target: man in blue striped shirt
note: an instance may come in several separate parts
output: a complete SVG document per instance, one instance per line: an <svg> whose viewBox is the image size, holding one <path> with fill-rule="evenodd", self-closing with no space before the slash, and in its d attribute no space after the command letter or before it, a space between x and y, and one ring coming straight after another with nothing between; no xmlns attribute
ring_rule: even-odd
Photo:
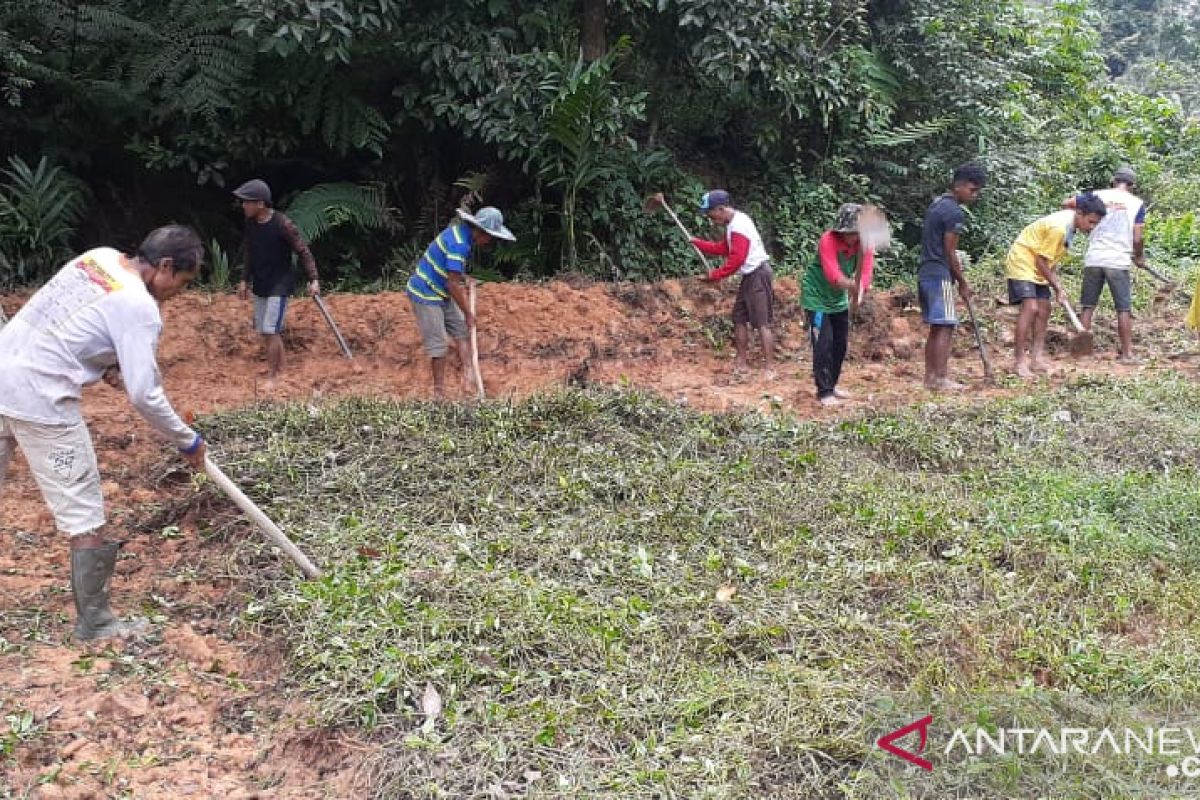
<svg viewBox="0 0 1200 800"><path fill-rule="evenodd" d="M406 288L425 349L431 360L435 398L444 399L445 361L449 348L447 339L453 340L461 365L464 391L471 392L475 378L472 368L469 333L476 323L469 307L466 279L472 248L488 246L494 240L515 241L514 235L504 226L502 213L494 207L484 207L473 215L461 209L457 211L459 217L440 233L424 252Z"/></svg>

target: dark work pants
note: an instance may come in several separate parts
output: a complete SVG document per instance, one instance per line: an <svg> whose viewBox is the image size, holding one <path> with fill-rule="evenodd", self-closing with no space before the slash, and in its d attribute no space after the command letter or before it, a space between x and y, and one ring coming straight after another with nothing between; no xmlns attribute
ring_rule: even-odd
<svg viewBox="0 0 1200 800"><path fill-rule="evenodd" d="M845 311L835 313L806 310L809 326L810 339L813 350L813 371L819 399L832 395L840 377L848 346L849 312Z"/></svg>

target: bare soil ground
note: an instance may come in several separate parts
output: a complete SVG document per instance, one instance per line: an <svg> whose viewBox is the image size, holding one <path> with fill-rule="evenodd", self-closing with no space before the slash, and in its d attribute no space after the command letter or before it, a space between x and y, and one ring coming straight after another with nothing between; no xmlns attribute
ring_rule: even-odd
<svg viewBox="0 0 1200 800"><path fill-rule="evenodd" d="M172 493L185 490L163 476L163 448L120 393L100 383L85 392L85 414L95 439L113 530L128 540L113 584L118 608L157 615L156 635L136 644L81 646L71 643L67 550L19 456L0 503L0 714L0 776L0 797L80 798L273 797L362 797L358 767L376 746L354 732L320 728L308 703L282 685L284 643L260 639L236 622L243 597L230 570L227 544L199 539L196 516L167 521L155 512ZM854 321L843 384L856 398L839 408L826 410L814 401L808 346L794 280L778 284L782 354L776 380L733 380L731 328L727 320L735 289L688 282L612 285L573 281L539 285L488 284L480 288L479 343L488 396L517 397L564 384L632 385L705 410L760 409L828 420L937 398L921 390L923 332L913 295L900 291L872 296ZM346 362L312 302L297 299L289 312L287 374L270 397L264 391L259 343L249 327L250 309L234 298L196 292L166 305L160 359L169 396L181 412L206 413L263 401L310 401L352 393L416 399L430 395L431 381L407 300L400 294L329 297L329 304L356 356ZM1084 361L1069 360L1066 329L1054 323L1050 343L1059 369L1045 380L1055 385L1083 372L1118 374L1195 367L1182 326L1183 307L1157 302L1136 324L1137 346L1148 362L1129 367L1112 361L1111 312L1100 311L1100 352ZM1028 390L1024 384L985 385L969 328L957 334L952 373L971 386L957 403ZM1008 373L1011 310L984 302L994 364L1000 374ZM10 316L23 298L8 295L0 303ZM230 515L231 508L197 511Z"/></svg>

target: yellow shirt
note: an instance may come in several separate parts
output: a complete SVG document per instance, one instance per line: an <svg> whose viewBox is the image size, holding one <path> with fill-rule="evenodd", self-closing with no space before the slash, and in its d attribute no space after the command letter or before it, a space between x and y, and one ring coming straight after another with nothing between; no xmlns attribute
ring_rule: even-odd
<svg viewBox="0 0 1200 800"><path fill-rule="evenodd" d="M1200 280L1198 280L1196 290L1194 291L1191 305L1185 321L1188 327L1194 330L1200 331Z"/></svg>
<svg viewBox="0 0 1200 800"><path fill-rule="evenodd" d="M1043 217L1025 227L1007 254L1005 273L1008 279L1027 281L1042 285L1048 283L1038 270L1035 256L1040 255L1048 260L1053 267L1066 253L1074 231L1075 210L1064 210Z"/></svg>

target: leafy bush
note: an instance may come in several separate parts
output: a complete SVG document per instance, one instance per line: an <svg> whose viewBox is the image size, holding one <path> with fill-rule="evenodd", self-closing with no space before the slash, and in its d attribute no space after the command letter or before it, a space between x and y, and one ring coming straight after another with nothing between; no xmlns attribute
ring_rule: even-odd
<svg viewBox="0 0 1200 800"><path fill-rule="evenodd" d="M34 282L54 272L69 255L70 240L85 209L85 191L78 181L43 156L33 169L20 156L11 156L8 161L9 167L1 172L5 179L0 182L0 283L9 285Z"/></svg>

